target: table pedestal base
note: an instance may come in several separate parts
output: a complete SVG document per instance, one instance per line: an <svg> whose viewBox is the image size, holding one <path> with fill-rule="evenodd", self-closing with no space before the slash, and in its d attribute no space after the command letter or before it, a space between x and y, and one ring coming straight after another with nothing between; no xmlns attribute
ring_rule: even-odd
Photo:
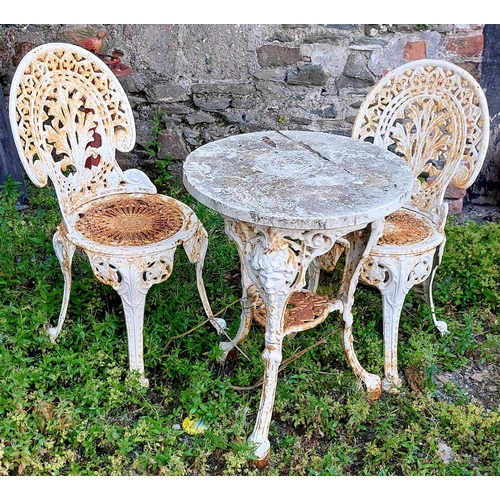
<svg viewBox="0 0 500 500"><path fill-rule="evenodd" d="M221 342L220 347L223 353L219 361L223 363L229 351L246 339L252 322L256 293L264 301L266 312L265 335L265 348L262 355L265 367L264 380L259 409L254 429L248 440L255 445L256 465L264 466L270 454L270 444L268 436L274 403L279 366L282 360L282 342L286 335L311 328L323 321L330 312L338 311L342 314L341 327L344 351L355 373L365 384L371 399L377 399L381 393L381 378L363 370L354 352L352 330L353 317L351 312L362 259L377 240L380 225L375 223L367 226L306 231L283 229L250 224L225 217L226 234L236 243L241 263L242 286L243 290L241 322L235 338L230 342ZM306 323L287 324L286 313L287 304L292 294L302 290L306 284L307 268L315 258L329 251L340 238L345 246L344 236L348 242L343 280L337 297L331 299L323 314Z"/></svg>

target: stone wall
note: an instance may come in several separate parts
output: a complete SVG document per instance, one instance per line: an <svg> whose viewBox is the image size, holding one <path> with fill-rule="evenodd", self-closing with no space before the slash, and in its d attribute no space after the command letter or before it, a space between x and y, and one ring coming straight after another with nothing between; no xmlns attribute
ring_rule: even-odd
<svg viewBox="0 0 500 500"><path fill-rule="evenodd" d="M152 138L151 130L155 113L161 110L165 125L159 138L162 157L174 157L178 169L191 150L209 141L235 134L266 129L303 129L348 135L362 99L378 79L392 69L408 61L425 57L443 59L459 64L480 80L483 45L483 25L257 25L156 25L96 25L88 26L64 25L2 25L0 33L0 82L7 93L16 63L24 52L32 46L55 41L71 41L67 32L77 33L106 31L102 52L109 53L117 49L123 53L122 62L133 69L133 73L119 78L134 108L138 136L137 145L132 154L120 156L120 162L126 167L147 165L148 157L145 146ZM465 192L450 188L449 195L452 212L459 213Z"/></svg>

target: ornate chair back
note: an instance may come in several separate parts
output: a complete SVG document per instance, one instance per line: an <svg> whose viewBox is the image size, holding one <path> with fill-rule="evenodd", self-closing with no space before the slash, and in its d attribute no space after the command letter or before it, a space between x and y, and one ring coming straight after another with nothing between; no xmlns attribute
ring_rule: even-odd
<svg viewBox="0 0 500 500"><path fill-rule="evenodd" d="M448 204L443 203L446 188L452 180L458 188L467 188L474 182L482 166L487 149L489 137L489 115L485 96L479 84L468 72L449 62L437 60L417 60L399 67L389 73L370 91L359 110L352 132L352 137L370 141L405 158L413 170L416 180L413 193L406 207L427 216L442 229L446 220Z"/></svg>

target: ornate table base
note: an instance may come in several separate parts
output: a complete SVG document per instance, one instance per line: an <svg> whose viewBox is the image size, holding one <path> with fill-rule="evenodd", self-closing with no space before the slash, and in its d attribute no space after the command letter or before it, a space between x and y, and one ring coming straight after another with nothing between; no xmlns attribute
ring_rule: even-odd
<svg viewBox="0 0 500 500"><path fill-rule="evenodd" d="M294 230L247 223L225 216L225 227L227 235L236 243L240 257L243 293L241 322L236 337L230 342L221 342L220 347L223 352L222 363L230 350L245 340L255 315L255 299L260 296L265 306L265 348L262 355L265 367L264 380L260 405L254 429L248 440L255 445L257 466L265 466L271 449L268 434L274 403L278 371L282 358L282 343L285 336L291 333L309 329L320 323L334 310L342 314L341 325L343 347L349 362L355 373L364 383L372 399L377 399L381 392L381 378L363 370L354 352L352 332L354 294L361 269L362 259L377 240L381 226L380 222L339 229ZM286 312L290 297L305 287L307 270L313 259L328 252L341 239L346 248L346 258L342 285L336 297L328 300L323 310L307 322L287 321Z"/></svg>

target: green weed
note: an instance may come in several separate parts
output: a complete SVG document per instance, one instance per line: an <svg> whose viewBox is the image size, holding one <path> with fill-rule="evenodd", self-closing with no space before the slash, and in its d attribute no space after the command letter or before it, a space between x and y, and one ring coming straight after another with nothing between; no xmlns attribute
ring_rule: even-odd
<svg viewBox="0 0 500 500"><path fill-rule="evenodd" d="M238 360L230 370L222 371L217 362L219 336L209 324L198 326L206 319L196 287L194 269L181 249L177 250L172 277L149 290L145 316L145 364L151 387L145 389L128 369L127 342L121 301L114 290L96 281L85 257L75 255L73 288L66 324L56 343L50 342L45 328L58 319L63 287L62 275L52 247L52 232L61 215L52 189L39 190L28 184L29 208L18 211L16 185L10 181L0 193L0 474L6 475L365 475L496 475L500 474L500 416L498 410L471 403L459 386L445 386L453 402L440 400L431 379L438 370L453 370L467 363L470 357L495 364L500 354L500 329L498 324L500 268L500 224L448 224L445 255L436 277L435 300L440 319L447 321L451 334L436 333L423 298L413 290L406 299L400 327L399 362L401 375L407 367L415 367L425 375L423 392L412 391L405 380L400 394L383 394L379 402L368 402L346 360L338 334L339 314L334 312L317 328L284 340L284 359L326 337L326 341L295 360L280 372L270 433L272 452L268 466L260 471L251 465L252 451L246 440L252 432L262 389L234 390L254 384L263 373L262 351L264 344L262 328L253 325ZM173 182L168 185L169 193L194 208L210 237L203 276L214 311L221 310L239 299L238 254L225 234L222 217L196 202ZM361 286L356 293L353 334L358 358L367 369L381 376L383 367L381 302L379 292ZM191 414L203 419L207 426L205 433L191 436L182 431L182 421ZM241 311L237 302L223 312L231 336L237 331ZM334 291L336 276L321 276L322 294ZM449 448L451 460L442 460L442 446Z"/></svg>

